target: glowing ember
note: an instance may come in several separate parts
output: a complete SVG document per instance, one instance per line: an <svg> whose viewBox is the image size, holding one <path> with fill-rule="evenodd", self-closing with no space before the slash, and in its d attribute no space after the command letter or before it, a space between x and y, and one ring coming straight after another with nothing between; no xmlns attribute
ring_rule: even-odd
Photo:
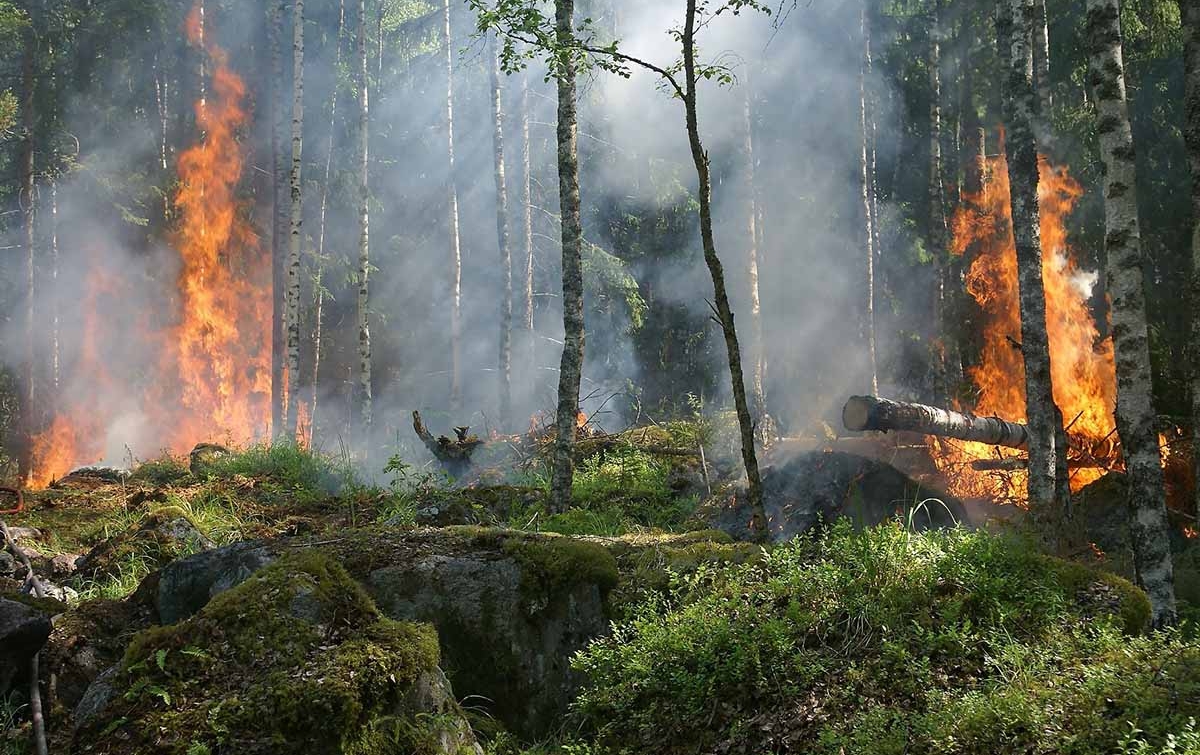
<svg viewBox="0 0 1200 755"><path fill-rule="evenodd" d="M107 434L125 420L120 408L94 399L98 396L134 395L140 397L137 407L154 438L142 452L170 451L180 455L202 440L222 440L245 444L269 431L271 298L269 258L260 249L236 195L245 164L238 134L248 125L244 82L229 68L227 53L202 37L198 7L189 16L186 27L190 42L202 46L212 64L211 95L195 106L200 138L178 160L179 188L175 198L181 221L174 238L182 263L171 303L175 320L161 323L148 313L140 317L139 341L157 346L158 364L135 366L130 373L146 383L115 384L98 353L103 334L121 330L101 314L117 312L127 283L106 273L97 259L90 265L83 308L82 347L71 372L89 382L88 401L60 407L45 432L33 439L30 487L40 488L78 466L100 462L109 451Z"/></svg>
<svg viewBox="0 0 1200 755"><path fill-rule="evenodd" d="M1055 167L1040 159L1040 228L1044 252L1043 273L1055 400L1063 412L1076 456L1090 454L1106 460L1115 456L1115 371L1111 340L1101 340L1088 303L1096 277L1081 270L1067 241L1066 221L1083 191L1064 168ZM980 195L969 197L952 219L952 253L973 256L966 287L984 312L984 340L980 364L970 375L979 393L975 413L994 415L1013 421L1025 421L1024 370L1020 349L1020 323L1016 254L1012 231L1007 163L1002 155L989 160L990 177ZM994 474L972 472L969 461L1019 456L1021 452L977 444L933 439L943 452L938 464L949 473L951 492L961 496L1022 500L1027 476L1023 471ZM1103 468L1078 466L1072 470L1071 487L1076 491L1104 474Z"/></svg>

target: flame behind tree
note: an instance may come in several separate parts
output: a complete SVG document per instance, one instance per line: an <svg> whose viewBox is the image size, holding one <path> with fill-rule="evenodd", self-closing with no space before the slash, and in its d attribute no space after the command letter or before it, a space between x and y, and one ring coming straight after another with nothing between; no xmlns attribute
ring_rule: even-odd
<svg viewBox="0 0 1200 755"><path fill-rule="evenodd" d="M1039 159L1040 230L1044 252L1043 269L1054 398L1062 410L1075 444L1087 446L1114 442L1115 371L1111 339L1101 340L1089 303L1096 276L1083 271L1067 241L1066 221L1084 191L1064 167L1055 167L1044 158ZM983 311L983 340L980 364L969 373L979 395L974 411L1020 423L1026 419L1016 256L1012 230L1007 164L1002 154L988 160L989 177L980 193L966 197L952 219L952 254L972 256L966 287ZM1022 452L971 443L945 443L948 465L976 459L995 459L998 454L1016 456ZM998 494L993 476L956 470L951 476L953 493L968 496ZM1075 491L1104 474L1102 469L1083 468L1072 471L1071 484ZM1006 491L1011 497L1023 497L1023 491Z"/></svg>

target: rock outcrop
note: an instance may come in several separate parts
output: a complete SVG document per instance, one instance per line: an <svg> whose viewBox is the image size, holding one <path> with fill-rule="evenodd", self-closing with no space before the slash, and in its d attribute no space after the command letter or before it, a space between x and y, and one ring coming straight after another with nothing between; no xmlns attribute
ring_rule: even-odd
<svg viewBox="0 0 1200 755"><path fill-rule="evenodd" d="M308 753L315 755L392 752L450 755L481 752L441 671L436 633L429 625L386 619L360 585L328 554L306 551L288 554L212 600L199 613L175 625L149 628L133 638L120 665L94 681L78 707L73 752L106 754L211 752Z"/></svg>

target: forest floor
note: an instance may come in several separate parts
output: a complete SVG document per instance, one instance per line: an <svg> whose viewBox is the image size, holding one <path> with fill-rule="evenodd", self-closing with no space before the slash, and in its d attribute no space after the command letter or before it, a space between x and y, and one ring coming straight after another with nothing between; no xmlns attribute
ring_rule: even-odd
<svg viewBox="0 0 1200 755"><path fill-rule="evenodd" d="M912 529L911 517L861 529L843 521L772 547L741 543L713 528L712 503L735 497L731 469L717 464L704 476L691 456L654 456L650 447L694 447L699 429L681 423L599 448L580 462L571 512L548 513L545 480L536 461L456 487L435 469L388 463L389 485L365 485L345 462L289 446L260 447L191 459L159 458L124 474L73 474L48 490L28 494L24 511L6 516L53 598L42 602L19 594L25 574L19 562L0 561L0 601L18 602L55 618L40 668L52 752L135 753L316 752L493 753L745 752L864 753L1199 753L1200 649L1192 626L1150 632L1145 595L1105 568L1045 556L1017 533ZM20 668L3 699L0 753L28 752L31 729ZM1185 572L1200 563L1195 547L1177 557Z"/></svg>

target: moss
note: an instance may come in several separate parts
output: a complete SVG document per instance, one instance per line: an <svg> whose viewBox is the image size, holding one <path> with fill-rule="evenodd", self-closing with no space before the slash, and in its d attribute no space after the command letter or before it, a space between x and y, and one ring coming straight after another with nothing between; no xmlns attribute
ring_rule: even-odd
<svg viewBox="0 0 1200 755"><path fill-rule="evenodd" d="M150 751L179 754L198 743L217 751L341 753L354 751L364 734L383 717L414 717L409 695L419 679L435 671L439 658L437 635L429 626L381 618L372 600L339 564L320 552L306 551L286 556L237 587L220 594L192 619L174 626L151 628L136 635L125 653L120 680L121 697L86 734L96 753ZM399 745L376 752L413 752Z"/></svg>
<svg viewBox="0 0 1200 755"><path fill-rule="evenodd" d="M170 456L163 457L145 462L137 466L133 471L130 477L131 482L144 482L156 486L164 486L177 484L189 479L191 475L186 459Z"/></svg>
<svg viewBox="0 0 1200 755"><path fill-rule="evenodd" d="M69 610L69 606L65 603L56 599L47 597L39 598L33 595L19 592L0 590L0 598L23 604L49 616L54 616L65 613Z"/></svg>
<svg viewBox="0 0 1200 755"><path fill-rule="evenodd" d="M1149 600L1144 592L1126 579L1106 571L1052 557L1045 556L1045 563L1054 571L1071 598L1078 602L1083 609L1093 614L1109 614L1119 617L1123 629L1128 635L1144 634L1150 627L1152 610Z"/></svg>
<svg viewBox="0 0 1200 755"><path fill-rule="evenodd" d="M603 596L617 586L619 575L616 560L606 548L599 544L565 537L542 536L536 538L514 537L505 540L502 550L516 559L523 569L523 587L528 591L549 596L559 595L580 584L598 586Z"/></svg>

